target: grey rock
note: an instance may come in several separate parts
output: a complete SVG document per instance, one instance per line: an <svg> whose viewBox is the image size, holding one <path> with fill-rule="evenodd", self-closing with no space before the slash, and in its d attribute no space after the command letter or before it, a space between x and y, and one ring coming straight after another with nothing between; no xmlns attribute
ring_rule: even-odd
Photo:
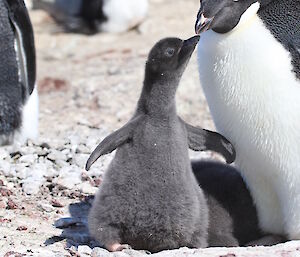
<svg viewBox="0 0 300 257"><path fill-rule="evenodd" d="M22 145L18 146L20 150L20 152L21 152L23 156L29 155L33 155L35 152L35 148L32 146L20 146Z"/></svg>
<svg viewBox="0 0 300 257"><path fill-rule="evenodd" d="M4 148L0 148L0 160L9 159L10 159L10 155L9 155L8 151L4 150Z"/></svg>
<svg viewBox="0 0 300 257"><path fill-rule="evenodd" d="M39 156L47 156L49 153L49 149L45 148L38 147L36 150L36 154Z"/></svg>
<svg viewBox="0 0 300 257"><path fill-rule="evenodd" d="M29 195L35 195L39 193L40 189L40 187L43 183L43 181L41 180L35 180L34 178L30 177L23 181L22 188L25 193Z"/></svg>
<svg viewBox="0 0 300 257"><path fill-rule="evenodd" d="M41 203L39 205L38 203L38 207L43 211L48 212L53 212L55 209L53 206L48 203Z"/></svg>
<svg viewBox="0 0 300 257"><path fill-rule="evenodd" d="M97 191L98 189L97 187L93 187L90 183L90 182L87 181L82 183L79 186L79 188L82 193L94 195Z"/></svg>
<svg viewBox="0 0 300 257"><path fill-rule="evenodd" d="M64 188L71 189L82 182L81 179L81 168L80 170L77 166L71 165L73 166L68 166L64 167L60 170L60 174L59 177L54 180L57 184Z"/></svg>
<svg viewBox="0 0 300 257"><path fill-rule="evenodd" d="M21 170L19 166L17 170L16 168L17 173L17 177L20 179L24 179L28 177L28 175L30 172L30 168L26 167L23 167Z"/></svg>
<svg viewBox="0 0 300 257"><path fill-rule="evenodd" d="M70 165L68 162L61 160L56 160L55 163L59 168L63 168L66 167Z"/></svg>
<svg viewBox="0 0 300 257"><path fill-rule="evenodd" d="M55 162L59 160L66 161L67 161L67 155L61 151L55 150L56 149L51 149L51 151L48 155L47 158L50 160Z"/></svg>
<svg viewBox="0 0 300 257"><path fill-rule="evenodd" d="M114 252L112 256L115 257L126 257L137 256L135 255L130 255L128 254L124 251L120 252Z"/></svg>
<svg viewBox="0 0 300 257"><path fill-rule="evenodd" d="M91 176L98 177L102 176L105 172L105 171L109 165L115 154L116 153L112 153L102 157L101 161L96 162L91 168L88 173L90 177Z"/></svg>
<svg viewBox="0 0 300 257"><path fill-rule="evenodd" d="M78 246L78 252L80 256L86 255L90 256L91 255L93 250L88 246L86 245L82 245Z"/></svg>
<svg viewBox="0 0 300 257"><path fill-rule="evenodd" d="M89 157L89 154L76 154L73 159L73 164L77 165L78 167L82 167L83 170L84 168L86 163Z"/></svg>
<svg viewBox="0 0 300 257"><path fill-rule="evenodd" d="M97 247L93 249L91 256L94 257L109 257L111 256L110 252L102 248Z"/></svg>
<svg viewBox="0 0 300 257"><path fill-rule="evenodd" d="M29 165L35 163L38 157L38 155L36 154L28 154L21 156L18 161L22 163L25 163Z"/></svg>
<svg viewBox="0 0 300 257"><path fill-rule="evenodd" d="M23 181L22 188L25 193L30 195L34 195L38 193L40 189L40 188L45 181L46 180L45 178L47 174L47 165L46 165L42 163L36 163L30 168L23 169L23 170L19 172L20 176L24 176L26 177Z"/></svg>
<svg viewBox="0 0 300 257"><path fill-rule="evenodd" d="M58 220L54 223L54 226L57 228L63 229L64 228L71 227L69 226L82 225L80 226L84 225L84 224L80 218L74 218L69 217L65 218L62 218Z"/></svg>
<svg viewBox="0 0 300 257"><path fill-rule="evenodd" d="M76 150L76 153L90 154L90 149L86 146L82 144L78 145L78 146Z"/></svg>
<svg viewBox="0 0 300 257"><path fill-rule="evenodd" d="M48 166L46 164L42 163L35 163L30 170L29 175L30 176L36 179L37 180L44 180L44 176L48 175L47 174Z"/></svg>
<svg viewBox="0 0 300 257"><path fill-rule="evenodd" d="M13 168L15 169L16 173L20 173L25 172L23 171L29 169L28 167L29 165L25 163L18 163L16 164L15 164ZM27 178L27 175L26 176Z"/></svg>
<svg viewBox="0 0 300 257"><path fill-rule="evenodd" d="M5 161L1 161L0 167L0 171L4 173L3 174L7 177L15 177L16 175L16 171L11 167L10 163Z"/></svg>
<svg viewBox="0 0 300 257"><path fill-rule="evenodd" d="M120 73L120 71L119 67L110 67L107 71L108 75L112 75L110 76L115 75Z"/></svg>

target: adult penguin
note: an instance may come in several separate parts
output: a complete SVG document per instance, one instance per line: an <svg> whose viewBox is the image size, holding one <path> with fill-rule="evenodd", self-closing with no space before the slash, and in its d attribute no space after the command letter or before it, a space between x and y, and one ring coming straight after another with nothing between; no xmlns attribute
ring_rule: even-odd
<svg viewBox="0 0 300 257"><path fill-rule="evenodd" d="M264 231L277 234L285 234L291 239L300 239L300 101L300 0L217 0L202 0L196 24L196 30L198 34L204 32L198 48L200 78L217 130L231 141L235 147L237 154L236 163L247 183L257 207L260 226Z"/></svg>
<svg viewBox="0 0 300 257"><path fill-rule="evenodd" d="M64 24L66 30L71 32L80 33L91 34L99 32L123 32L138 26L146 17L148 9L148 0L75 0L56 0L55 3L56 11L52 14L56 19ZM60 15L57 15L57 10L59 11Z"/></svg>
<svg viewBox="0 0 300 257"><path fill-rule="evenodd" d="M26 139L30 138L34 139L38 133L38 98L37 91L35 87L36 73L35 49L34 42L33 31L29 16L23 0L4 0L0 2L0 145L10 144L17 142L24 143Z"/></svg>

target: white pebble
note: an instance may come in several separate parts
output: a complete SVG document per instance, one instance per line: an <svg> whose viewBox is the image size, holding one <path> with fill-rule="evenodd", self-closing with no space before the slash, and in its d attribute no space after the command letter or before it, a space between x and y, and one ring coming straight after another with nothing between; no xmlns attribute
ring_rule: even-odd
<svg viewBox="0 0 300 257"><path fill-rule="evenodd" d="M85 254L90 255L91 255L93 250L88 246L84 245L80 245L79 247L78 245L78 252L81 256Z"/></svg>

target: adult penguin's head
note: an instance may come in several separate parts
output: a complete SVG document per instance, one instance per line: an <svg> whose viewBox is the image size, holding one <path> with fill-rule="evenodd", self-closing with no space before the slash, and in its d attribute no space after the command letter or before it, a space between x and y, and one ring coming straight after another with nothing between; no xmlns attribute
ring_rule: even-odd
<svg viewBox="0 0 300 257"><path fill-rule="evenodd" d="M256 14L260 7L268 4L273 0L200 0L200 8L197 17L195 28L197 35L209 29L211 29L218 33L226 33L232 30L239 24L246 21Z"/></svg>

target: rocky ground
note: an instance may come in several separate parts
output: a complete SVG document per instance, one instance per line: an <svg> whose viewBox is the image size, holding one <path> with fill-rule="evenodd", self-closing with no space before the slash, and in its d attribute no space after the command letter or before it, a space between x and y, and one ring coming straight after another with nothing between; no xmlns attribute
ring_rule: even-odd
<svg viewBox="0 0 300 257"><path fill-rule="evenodd" d="M197 0L151 0L149 16L143 25L135 30L120 35L102 34L91 36L77 35L64 33L43 10L34 10L30 13L35 31L38 65L38 85L40 96L40 135L39 139L24 146L4 147L0 149L0 256L121 256L143 256L148 253L129 250L119 253L111 254L92 241L86 228L87 214L104 172L113 154L102 157L87 174L84 170L84 165L91 151L107 134L123 125L132 115L142 85L145 59L150 49L156 41L167 36L177 36L185 38L193 35L193 27L198 5ZM214 129L198 79L196 60L194 56L185 74L178 92L177 102L179 114L191 124ZM198 250L183 249L159 253L153 256L300 256L300 242L290 242L269 248L260 247L250 248L217 248ZM210 153L191 153L191 158L218 158Z"/></svg>

